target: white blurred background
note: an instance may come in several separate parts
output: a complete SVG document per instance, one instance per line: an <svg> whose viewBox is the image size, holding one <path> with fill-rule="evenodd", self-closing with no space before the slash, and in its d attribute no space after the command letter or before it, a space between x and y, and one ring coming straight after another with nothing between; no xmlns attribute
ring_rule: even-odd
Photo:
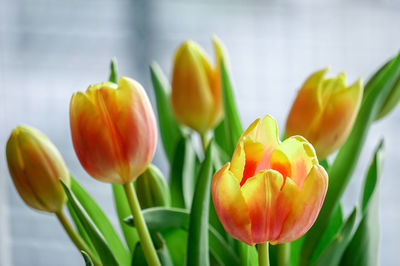
<svg viewBox="0 0 400 266"><path fill-rule="evenodd" d="M387 0L363 1L359 0L299 1L292 0L270 1L209 0L203 1L190 1L68 0L0 0L0 265L14 265L18 266L83 265L83 261L54 217L30 209L21 200L11 182L6 165L4 147L11 130L20 123L36 127L46 134L58 147L71 171L104 208L111 218L115 216L110 185L92 180L82 169L75 155L71 142L68 111L70 97L76 90L85 90L87 85L108 79L110 57L117 56L119 63L120 74L133 77L143 84L154 101L148 70L149 62L157 61L169 77L174 49L185 39L190 38L198 42L213 56L210 35L215 32L225 43L230 54L236 96L244 126L266 114L272 114L283 131L287 114L298 89L309 74L330 64L332 75L345 70L349 84L361 76L366 80L383 62L400 51L400 2ZM347 212L357 202L362 180L374 149L380 138L385 137L386 149L386 161L380 188L380 265L399 265L398 249L400 236L399 188L400 184L398 165L400 154L399 147L400 107L379 123L375 123L370 133L358 167L344 200ZM155 160L167 176L168 171L160 141Z"/></svg>

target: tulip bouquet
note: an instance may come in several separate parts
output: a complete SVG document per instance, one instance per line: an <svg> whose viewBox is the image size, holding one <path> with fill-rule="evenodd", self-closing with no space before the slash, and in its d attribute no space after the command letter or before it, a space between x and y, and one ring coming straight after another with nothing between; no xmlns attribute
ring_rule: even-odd
<svg viewBox="0 0 400 266"><path fill-rule="evenodd" d="M157 120L145 91L139 83L128 77L118 77L116 61L112 60L109 81L89 86L86 91L73 94L70 104L70 129L74 148L83 168L94 178L112 185L115 207L119 219L122 235L116 230L100 207L68 170L58 150L44 134L28 126L19 126L13 130L7 143L6 150L9 171L16 188L23 200L34 209L55 214L82 255L87 265L200 265L283 265L376 265L378 240L378 185L382 164L383 142L378 145L366 175L360 203L349 215L342 213L341 198L351 178L370 127L394 108L400 98L400 54L391 59L372 76L364 87L361 78L348 87L344 74L326 78L327 69L320 70L309 76L301 87L290 111L281 142L276 121L269 115L255 121L244 130L235 104L226 49L218 38L214 37L213 42L216 56L215 65L211 64L206 54L199 45L192 41L186 41L176 51L170 84L156 64L149 66L156 98ZM168 178L151 162L156 148L157 136L157 122L169 168ZM195 141L199 134L202 145Z"/></svg>

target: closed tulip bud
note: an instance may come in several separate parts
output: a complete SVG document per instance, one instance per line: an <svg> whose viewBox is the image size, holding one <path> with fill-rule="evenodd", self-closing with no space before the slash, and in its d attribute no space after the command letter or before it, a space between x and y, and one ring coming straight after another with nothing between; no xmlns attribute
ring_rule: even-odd
<svg viewBox="0 0 400 266"><path fill-rule="evenodd" d="M324 77L329 68L327 68L316 72L307 79L298 93L288 117L286 128L286 136L299 135L303 136L312 143L316 150L319 159L324 159L339 148L349 135L360 107L363 93L363 87L361 79L357 80L353 85L347 87L344 73L334 77L325 79Z"/></svg>
<svg viewBox="0 0 400 266"><path fill-rule="evenodd" d="M251 245L258 243L270 242L274 244L294 241L306 233L314 223L322 206L328 186L328 177L323 167L319 165L314 149L310 143L300 136L291 137L280 143L278 136L278 130L275 120L267 115L262 121L259 119L252 123L241 137L233 155L232 160L215 173L212 182L212 197L217 214L226 231L235 238Z"/></svg>
<svg viewBox="0 0 400 266"><path fill-rule="evenodd" d="M125 184L134 180L145 170L152 159L155 151L157 138L155 117L152 107L144 90L140 84L134 80L126 77L121 77L117 84L106 82L90 86L85 93L77 92L72 97L70 105L70 124L73 143L76 153L82 165L89 174L99 180L112 183Z"/></svg>
<svg viewBox="0 0 400 266"><path fill-rule="evenodd" d="M66 196L60 182L60 178L68 187L70 182L69 172L60 153L47 137L37 130L27 126L18 126L13 131L6 145L6 154L9 171L15 186L19 194L26 204L35 209L48 212L57 212L61 211L66 200Z"/></svg>
<svg viewBox="0 0 400 266"><path fill-rule="evenodd" d="M170 202L170 197L168 187L162 174L158 168L154 165L150 164L144 173L140 175L135 184L138 198L142 209L153 207L165 206L169 206Z"/></svg>
<svg viewBox="0 0 400 266"><path fill-rule="evenodd" d="M213 128L221 121L223 115L221 91L220 72L220 61L224 54L224 50L223 46L215 36L213 40L216 56L216 67L211 66L208 57L200 46L196 43L192 41L186 41L180 46L176 52L174 62L172 80L171 105L177 120L200 133L204 133Z"/></svg>

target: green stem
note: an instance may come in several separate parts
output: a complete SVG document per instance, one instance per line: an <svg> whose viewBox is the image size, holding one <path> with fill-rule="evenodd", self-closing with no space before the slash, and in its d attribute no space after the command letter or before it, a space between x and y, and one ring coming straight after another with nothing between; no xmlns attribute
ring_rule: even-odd
<svg viewBox="0 0 400 266"><path fill-rule="evenodd" d="M239 247L239 251L241 262L241 266L248 266L250 264L249 261L249 246L246 244L240 241L238 241Z"/></svg>
<svg viewBox="0 0 400 266"><path fill-rule="evenodd" d="M207 133L200 133L201 140L202 142L202 146L205 153L208 145L208 142Z"/></svg>
<svg viewBox="0 0 400 266"><path fill-rule="evenodd" d="M138 199L135 191L131 182L124 184L125 193L126 193L128 201L134 220L135 226L137 230L141 243L144 254L147 262L149 266L161 266L155 249L150 236L147 226L143 217Z"/></svg>
<svg viewBox="0 0 400 266"><path fill-rule="evenodd" d="M258 244L258 258L259 266L268 266L270 265L269 260L269 246L268 242L263 242L265 243Z"/></svg>
<svg viewBox="0 0 400 266"><path fill-rule="evenodd" d="M289 266L290 264L290 243L282 243L277 246L277 252L278 262L278 266Z"/></svg>
<svg viewBox="0 0 400 266"><path fill-rule="evenodd" d="M69 221L67 217L63 211L62 210L59 212L55 213L58 219L64 228L66 232L79 251L85 251L90 257L94 265L98 266L102 265L100 261L99 260L90 249L86 244L79 234L76 231Z"/></svg>

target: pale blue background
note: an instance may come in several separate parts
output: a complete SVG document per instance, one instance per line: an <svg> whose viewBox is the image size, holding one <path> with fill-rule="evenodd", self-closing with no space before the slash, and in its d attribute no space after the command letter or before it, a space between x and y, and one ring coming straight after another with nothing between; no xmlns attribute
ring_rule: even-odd
<svg viewBox="0 0 400 266"><path fill-rule="evenodd" d="M94 181L83 171L72 148L69 130L68 105L72 93L107 78L109 59L117 55L120 65L120 73L135 78L145 86L153 100L147 64L154 60L158 61L166 73L170 74L173 51L183 39L191 38L199 42L211 55L212 49L209 37L214 32L225 42L230 54L237 101L246 126L256 118L269 113L277 119L281 130L297 89L311 72L331 64L333 75L345 70L350 83L360 76L366 79L377 67L400 50L400 2L380 0L370 1L353 0L305 1L248 1L230 0L183 1L73 0L0 0L0 229L0 265L14 265L18 266L83 265L81 258L54 217L31 210L20 199L10 181L4 158L4 145L11 130L19 123L32 125L47 134L60 150L71 170L95 197L112 217L114 216L110 187L106 184ZM386 141L386 162L380 189L380 204L381 238L380 259L381 265L399 265L398 252L400 233L399 191L400 183L398 165L399 153L400 107L395 112L373 126L356 173L345 198L346 212L357 201L361 181L375 145L383 135ZM166 166L163 152L160 144L155 161L166 173Z"/></svg>

